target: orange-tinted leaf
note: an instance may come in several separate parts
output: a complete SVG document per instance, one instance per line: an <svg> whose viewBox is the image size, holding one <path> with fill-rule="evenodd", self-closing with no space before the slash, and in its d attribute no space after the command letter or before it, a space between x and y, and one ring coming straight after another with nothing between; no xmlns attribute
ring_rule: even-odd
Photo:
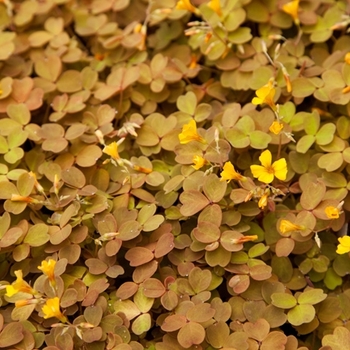
<svg viewBox="0 0 350 350"><path fill-rule="evenodd" d="M190 322L186 324L180 329L180 330L177 336L180 345L184 347L184 348L188 348L193 345L198 345L202 343L204 341L205 337L205 330L201 324L194 322Z"/></svg>

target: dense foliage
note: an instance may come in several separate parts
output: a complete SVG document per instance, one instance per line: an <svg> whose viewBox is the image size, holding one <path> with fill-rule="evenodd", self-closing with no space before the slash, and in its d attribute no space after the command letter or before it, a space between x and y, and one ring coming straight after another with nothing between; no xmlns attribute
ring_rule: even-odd
<svg viewBox="0 0 350 350"><path fill-rule="evenodd" d="M346 236L350 207L350 35L350 6L346 0L192 0L1 0L0 5L0 282L0 349L175 350L271 350L350 350L350 238Z"/></svg>

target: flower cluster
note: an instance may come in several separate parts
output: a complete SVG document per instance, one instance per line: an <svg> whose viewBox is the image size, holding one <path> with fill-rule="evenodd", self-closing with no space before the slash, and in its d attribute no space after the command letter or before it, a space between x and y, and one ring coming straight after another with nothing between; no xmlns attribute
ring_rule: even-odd
<svg viewBox="0 0 350 350"><path fill-rule="evenodd" d="M23 279L23 273L21 269L14 272L16 279L11 285L5 285L6 291L5 296L15 303L15 308L20 308L27 305L41 305L40 309L44 319L53 318L57 318L60 322L65 323L69 322L60 309L60 297L49 297L33 288L30 284ZM56 261L52 259L42 261L42 262L38 269L41 270L48 279L54 293L56 293L56 282L55 271ZM21 299L26 295L25 299Z"/></svg>

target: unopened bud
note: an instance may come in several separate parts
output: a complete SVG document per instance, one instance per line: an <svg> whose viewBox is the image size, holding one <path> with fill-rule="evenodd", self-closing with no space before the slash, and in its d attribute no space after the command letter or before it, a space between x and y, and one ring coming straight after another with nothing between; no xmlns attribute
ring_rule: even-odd
<svg viewBox="0 0 350 350"><path fill-rule="evenodd" d="M58 174L55 174L54 178L54 182L53 184L54 188L54 192L58 197L59 189L59 179Z"/></svg>
<svg viewBox="0 0 350 350"><path fill-rule="evenodd" d="M207 56L214 47L217 43L218 42L212 42L207 48L205 52L205 56L206 54Z"/></svg>
<svg viewBox="0 0 350 350"><path fill-rule="evenodd" d="M350 92L350 86L348 86L346 87L342 90L343 95L344 94Z"/></svg>
<svg viewBox="0 0 350 350"><path fill-rule="evenodd" d="M23 196L15 194L12 194L11 197L11 201L16 202L23 202L33 204L37 204L41 202L31 197L27 196Z"/></svg>
<svg viewBox="0 0 350 350"><path fill-rule="evenodd" d="M98 139L99 143L103 145L105 145L104 136L102 132L101 133L101 129L100 131L99 129L95 131L95 134Z"/></svg>

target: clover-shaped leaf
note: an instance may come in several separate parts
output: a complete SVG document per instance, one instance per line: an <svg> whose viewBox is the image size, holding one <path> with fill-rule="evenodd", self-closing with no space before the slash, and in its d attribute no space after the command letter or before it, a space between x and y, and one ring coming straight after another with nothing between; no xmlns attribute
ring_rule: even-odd
<svg viewBox="0 0 350 350"><path fill-rule="evenodd" d="M336 327L333 332L333 334L328 334L323 337L322 341L322 345L325 346L330 346L332 350L342 350L350 347L350 333L348 329L340 326L341 327Z"/></svg>

